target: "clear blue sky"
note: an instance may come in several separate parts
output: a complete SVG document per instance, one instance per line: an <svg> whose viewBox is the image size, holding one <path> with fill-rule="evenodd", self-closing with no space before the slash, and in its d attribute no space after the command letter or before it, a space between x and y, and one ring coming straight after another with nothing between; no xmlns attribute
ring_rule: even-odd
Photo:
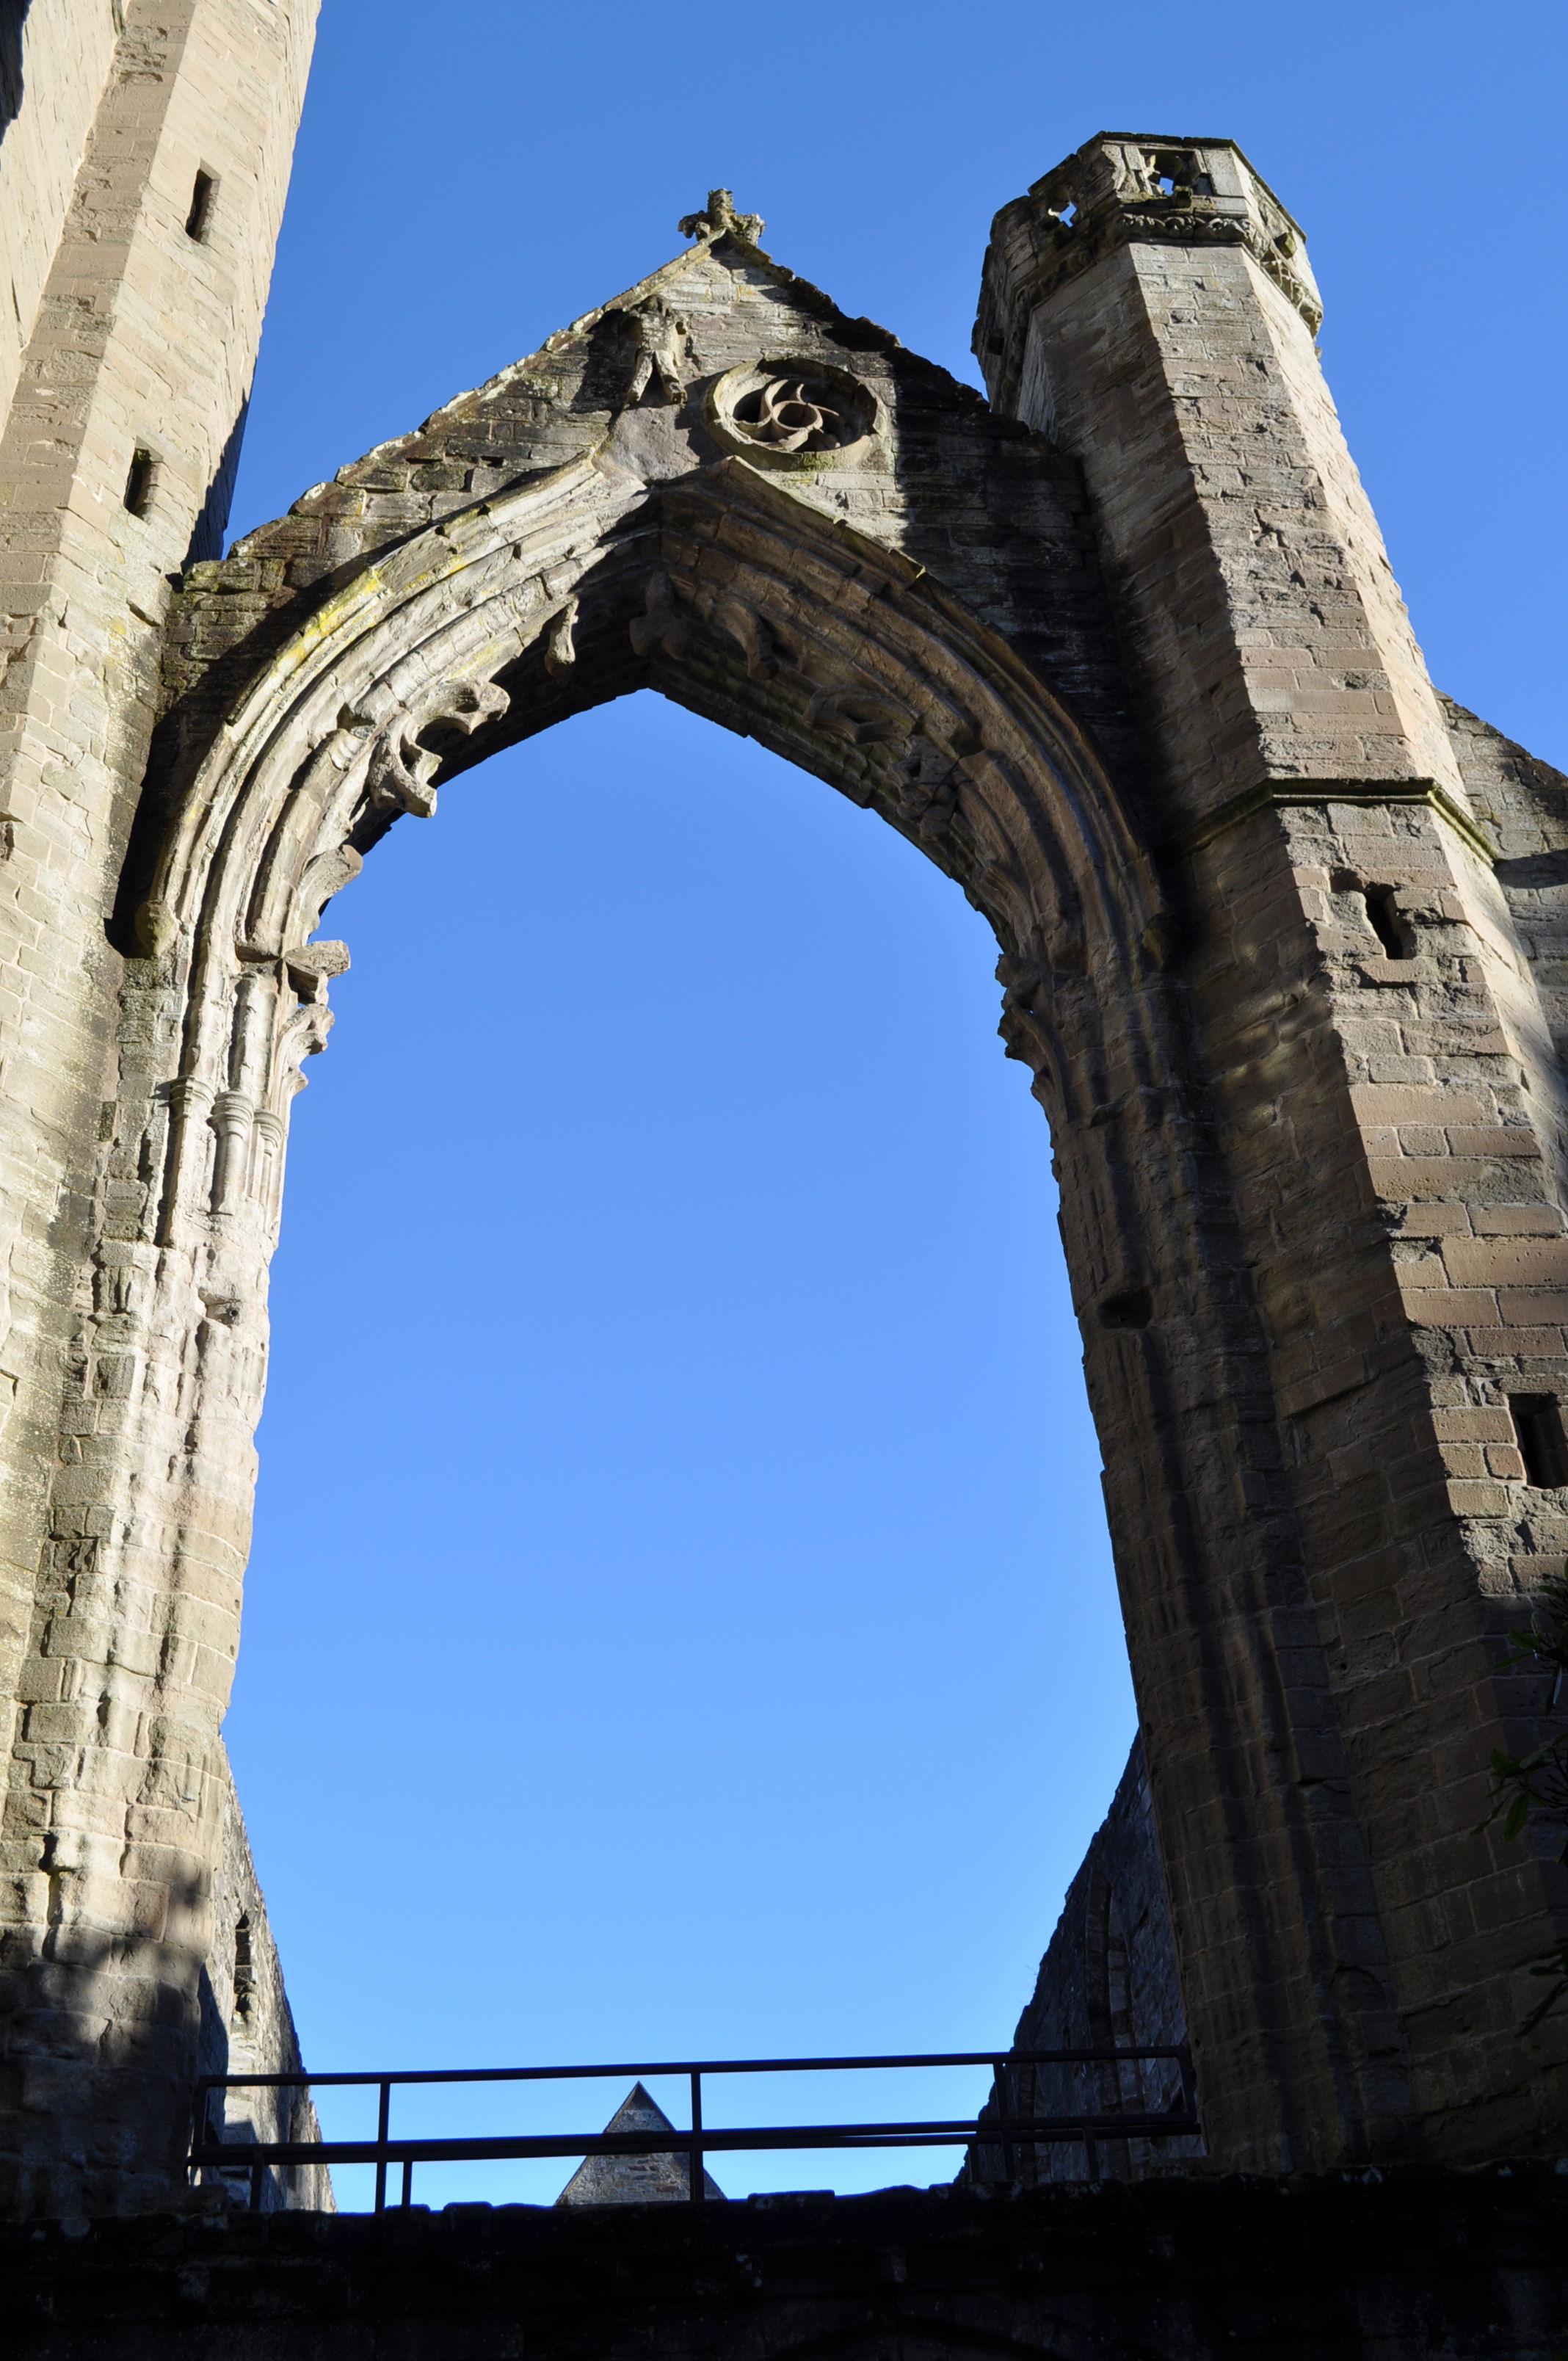
<svg viewBox="0 0 1568 2361"><path fill-rule="evenodd" d="M1069 1879L1115 1784L1134 1720L1041 1119L995 1038L994 947L959 892L889 829L764 753L645 696L579 720L444 790L434 823L402 822L328 917L354 950L332 1047L295 1109L254 1560L229 1739L309 2059L323 2069L984 2045L1009 2036ZM1563 295L1557 246L1564 16L1559 5L1151 5L1104 10L821 5L673 16L612 0L593 13L485 0L326 0L233 522L240 532L679 250L674 223L719 182L764 216L773 254L961 375L990 215L1099 126L1235 136L1305 226L1326 301L1325 364L1439 685L1563 763ZM567 2169L431 2177L424 2195L553 2195ZM726 2188L851 2181L840 2167L719 2168ZM868 2165L861 2183L932 2172L917 2158Z"/></svg>

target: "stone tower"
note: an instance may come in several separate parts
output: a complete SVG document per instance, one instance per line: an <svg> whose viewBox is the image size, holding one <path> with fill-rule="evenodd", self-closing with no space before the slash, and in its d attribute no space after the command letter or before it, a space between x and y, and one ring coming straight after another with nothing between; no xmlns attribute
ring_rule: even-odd
<svg viewBox="0 0 1568 2361"><path fill-rule="evenodd" d="M99 1405L69 1443L60 1425L61 1381L82 1350L82 1312L128 1299L126 1278L82 1279L96 1217L90 1143L114 1091L123 963L105 938L159 705L164 629L182 567L220 549L313 36L318 0L36 0L7 16L6 118L0 135L0 231L10 300L0 294L0 1705L9 1773L0 1898L0 2004L6 2015L0 2083L0 2208L70 2213L80 2202L135 2205L169 2182L170 2088L190 2077L191 2009L234 2017L236 1947L248 1950L236 2030L287 2040L286 2015L221 1752L192 1732L169 1682L220 1696L229 1674L213 1659L202 1581L148 1617L105 1564L102 1474L135 1389L134 1351L91 1380ZM71 1602L71 1674L29 1675L49 1599ZM214 1960L220 1994L188 1981L192 1946ZM82 1747L95 1718L101 1759ZM130 1644L124 1609L148 1636Z"/></svg>
<svg viewBox="0 0 1568 2361"><path fill-rule="evenodd" d="M1230 142L1100 136L997 218L976 334L991 404L775 264L723 191L683 225L686 251L220 555L221 514L305 65L311 11L273 0L195 0L108 24L64 129L39 119L31 46L7 142L33 138L55 214L17 214L17 386L7 429L3 1063L8 1313L4 1693L15 1710L5 1835L5 2203L16 2212L129 2212L180 2202L190 2083L200 2064L293 2054L219 1734L236 1643L289 1106L348 953L319 926L390 825L433 816L442 780L565 716L644 685L771 746L905 833L988 915L1001 946L1004 1034L1049 1119L1143 1729L1146 1785L1212 2166L1258 2169L1541 2151L1562 2122L1563 2039L1519 2037L1531 1961L1562 1929L1568 1893L1548 1858L1482 1829L1490 1750L1529 1742L1541 1686L1506 1666L1506 1633L1568 1540L1568 1284L1557 899L1568 856L1563 782L1442 700L1429 682L1317 365L1318 299L1296 224ZM27 43L63 45L65 16L38 0Z"/></svg>

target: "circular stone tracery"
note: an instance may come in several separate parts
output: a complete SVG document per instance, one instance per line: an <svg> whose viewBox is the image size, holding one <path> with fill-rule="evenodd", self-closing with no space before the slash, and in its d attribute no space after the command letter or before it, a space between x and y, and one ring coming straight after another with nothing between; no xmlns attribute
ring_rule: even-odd
<svg viewBox="0 0 1568 2361"><path fill-rule="evenodd" d="M807 380L777 379L754 390L735 406L734 423L756 440L791 452L840 447L839 412L812 398Z"/></svg>
<svg viewBox="0 0 1568 2361"><path fill-rule="evenodd" d="M865 441L877 423L877 403L870 389L845 373L825 366L803 371L798 364L763 361L729 370L713 388L708 403L709 424L724 445L766 466L791 466L849 452Z"/></svg>

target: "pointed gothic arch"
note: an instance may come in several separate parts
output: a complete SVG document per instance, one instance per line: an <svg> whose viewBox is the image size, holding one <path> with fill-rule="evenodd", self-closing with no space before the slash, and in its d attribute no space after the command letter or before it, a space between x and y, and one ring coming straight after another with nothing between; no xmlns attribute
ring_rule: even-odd
<svg viewBox="0 0 1568 2361"><path fill-rule="evenodd" d="M1120 1008L1129 1044L1148 1024L1133 1007L1160 967L1163 908L1159 880L1089 734L997 635L916 566L729 457L688 482L651 491L578 463L417 534L303 619L215 732L162 839L135 918L141 951L159 961L182 1007L180 1083L243 1089L267 1058L266 1110L282 1117L299 1058L322 1046L321 1027L278 1018L266 1053L227 1005L257 975L319 1007L334 961L312 939L326 905L395 818L434 813L438 781L563 717L646 684L719 724L741 730L887 818L961 884L1014 963L1096 972L1096 998ZM1107 1079L1059 1057L1042 1086L1068 1110ZM170 1219L179 1202L183 1169L165 1185ZM1144 1041L1148 1079L1169 1051ZM1045 1007L1030 1012L1044 1044L1055 1023Z"/></svg>

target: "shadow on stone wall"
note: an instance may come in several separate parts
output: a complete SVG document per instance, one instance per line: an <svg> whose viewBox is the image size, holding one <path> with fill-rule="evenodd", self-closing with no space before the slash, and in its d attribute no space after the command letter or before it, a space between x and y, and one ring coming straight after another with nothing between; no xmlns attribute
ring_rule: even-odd
<svg viewBox="0 0 1568 2361"><path fill-rule="evenodd" d="M213 476L182 563L184 566L222 556L248 412L248 393L242 401Z"/></svg>
<svg viewBox="0 0 1568 2361"><path fill-rule="evenodd" d="M31 0L0 0L0 140L20 112L24 90L23 56L23 33Z"/></svg>
<svg viewBox="0 0 1568 2361"><path fill-rule="evenodd" d="M251 2173L244 2151L261 2140L316 2141L321 2134L306 2089L222 2092L214 2103L213 2123L237 2151L234 2170L205 2171L192 2191L186 2166L194 2085L199 2076L299 2071L302 2059L225 1751L220 1747L203 1808L222 1814L220 1854L211 1884L189 1875L170 1880L157 1931L105 1933L93 1927L70 1888L88 1869L65 1830L43 1835L39 1870L52 1888L47 1922L0 1932L0 2104L14 2130L0 2168L0 2218L84 2220L107 2213L211 2213L250 2204ZM259 2211L333 2211L330 2172L315 2166L263 2176ZM205 1936L206 1957L190 1988L192 1951Z"/></svg>

